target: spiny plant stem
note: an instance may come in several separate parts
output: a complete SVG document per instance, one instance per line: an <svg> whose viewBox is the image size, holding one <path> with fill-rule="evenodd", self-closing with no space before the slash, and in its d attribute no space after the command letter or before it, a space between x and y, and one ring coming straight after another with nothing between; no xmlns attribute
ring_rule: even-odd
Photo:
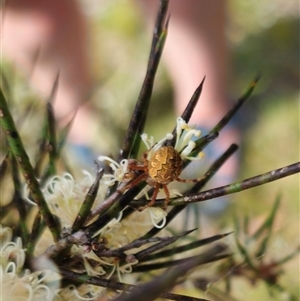
<svg viewBox="0 0 300 301"><path fill-rule="evenodd" d="M293 164L256 176L246 179L240 182L233 183L228 185L201 192L196 194L172 199L169 204L172 205L182 205L188 203L192 203L196 202L203 201L225 195L235 193L258 186L289 176L296 173L300 173L300 162L298 162Z"/></svg>
<svg viewBox="0 0 300 301"><path fill-rule="evenodd" d="M181 116L181 118L185 120L186 123L188 123L197 104L202 92L203 87L205 80L206 77L205 76L198 87L197 87L190 100ZM173 135L175 136L176 132L176 127L173 131Z"/></svg>
<svg viewBox="0 0 300 301"><path fill-rule="evenodd" d="M27 224L26 226L26 221L23 217L27 216L27 209L24 202L22 198L22 186L18 166L15 158L11 152L9 157L10 157L12 165L12 175L14 186L14 201L15 199L17 209L19 213L20 218L19 221L20 222L19 229L20 234L25 245L28 242L29 238L29 230Z"/></svg>
<svg viewBox="0 0 300 301"><path fill-rule="evenodd" d="M140 258L144 257L149 254L157 251L175 242L179 239L189 234L195 230L190 230L176 236L160 237L155 237L147 239L137 239L130 243L126 245L119 248L97 252L98 257L111 257L115 256L120 258L124 253L125 252L132 249L139 248L142 246L149 244L154 244L152 245L146 249L135 254L134 253L134 257L140 261Z"/></svg>
<svg viewBox="0 0 300 301"><path fill-rule="evenodd" d="M263 238L259 247L256 253L255 252L255 257L262 257L266 252L268 248L268 244L270 240L272 233L274 221L279 207L280 202L280 198L278 195L276 198L272 209L262 226L261 228L266 230L266 233L264 233L265 235L262 235L262 237ZM255 239L255 237L253 234L253 238ZM261 232L261 235L262 233L264 232Z"/></svg>
<svg viewBox="0 0 300 301"><path fill-rule="evenodd" d="M226 250L226 246L219 244L210 249L204 253L194 257L175 267L170 268L166 270L163 274L157 277L152 281L138 287L138 290L134 290L131 294L126 295L116 299L118 301L123 301L140 300L147 301L154 300L159 297L162 292L165 292L171 289L179 278L183 277L187 272L196 267L205 263L209 262L218 255L222 252Z"/></svg>
<svg viewBox="0 0 300 301"><path fill-rule="evenodd" d="M182 119L187 123L188 123L196 106L201 95L205 79L205 76L202 81L198 87L196 89L193 94L184 111L181 116ZM172 132L173 138L164 142L164 145L174 146L176 142L176 127L175 127Z"/></svg>
<svg viewBox="0 0 300 301"><path fill-rule="evenodd" d="M257 83L261 76L257 76L250 84L249 86L244 93L240 96L238 100L233 106L226 114L217 124L206 136L202 137L195 141L196 142L196 146L192 153L190 154L193 156L197 156L198 154L205 146L218 137L219 133L228 123L237 112L247 100L248 100L257 84Z"/></svg>
<svg viewBox="0 0 300 301"><path fill-rule="evenodd" d="M42 215L44 218L53 236L54 240L57 240L59 236L59 232L57 224L53 216L50 211L46 202L43 195L38 182L35 176L33 168L31 164L28 156L23 146L23 144L15 126L15 124L7 106L6 100L0 88L0 122L3 129L6 134L9 145L12 152L17 161L21 171L25 179L32 196L32 197L38 206Z"/></svg>
<svg viewBox="0 0 300 301"><path fill-rule="evenodd" d="M170 237L159 243L153 245L143 250L138 252L135 254L135 258L139 260L142 258L146 258L151 254L159 250L164 248L169 245L175 242L180 238L185 236L195 231L197 229L191 229L193 230L186 231L180 235Z"/></svg>
<svg viewBox="0 0 300 301"><path fill-rule="evenodd" d="M140 184L132 188L125 193L106 211L93 223L86 227L85 228L86 231L87 229L91 232L95 232L101 229L109 222L114 218L117 218L119 214L134 198L142 189L144 184L140 182Z"/></svg>
<svg viewBox="0 0 300 301"><path fill-rule="evenodd" d="M49 155L49 172L52 176L56 174L56 165L55 165L57 157L57 145L56 138L55 119L52 104L48 102L47 107L48 131L49 143L48 147Z"/></svg>
<svg viewBox="0 0 300 301"><path fill-rule="evenodd" d="M248 100L257 84L261 76L259 75L258 74L250 84L246 91L244 93L238 100L236 104L234 105L232 109L228 111L228 112L220 121L210 132L211 133L215 133L220 132L235 114L245 102L247 100Z"/></svg>
<svg viewBox="0 0 300 301"><path fill-rule="evenodd" d="M90 187L88 192L84 200L77 216L73 224L72 229L75 232L79 230L84 224L92 207L96 198L99 189L100 183L100 181L104 173L104 169L99 169L97 173L95 181L91 187Z"/></svg>
<svg viewBox="0 0 300 301"><path fill-rule="evenodd" d="M37 212L37 213L32 226L32 230L28 244L26 245L27 253L29 256L33 256L34 250L39 238L43 232L43 231L45 228L45 226L42 221L40 212Z"/></svg>
<svg viewBox="0 0 300 301"><path fill-rule="evenodd" d="M131 292L130 291L134 290L132 289L139 290L138 286L126 284L125 283L117 282L111 280L103 279L85 274L75 273L77 272L70 271L60 266L60 274L66 278L74 281L79 283L90 284L115 290ZM209 301L209 300L201 298L190 297L176 294L168 293L161 293L160 296L161 298L178 301ZM143 299L129 299L132 300L145 300ZM119 300L118 298L114 300ZM120 299L120 301L122 300L124 299Z"/></svg>
<svg viewBox="0 0 300 301"><path fill-rule="evenodd" d="M56 174L55 161L58 157L56 141L55 119L52 105L54 100L57 93L58 86L59 80L59 73L58 73L53 85L51 93L47 102L47 116L41 129L41 133L39 137L41 137L40 145L38 154L36 155L37 161L36 159L35 173L39 178L43 162L45 156L49 153L49 170L48 168L49 173L47 176Z"/></svg>
<svg viewBox="0 0 300 301"><path fill-rule="evenodd" d="M152 254L148 255L145 257L141 258L137 257L138 252L135 256L139 261L139 263L151 261L160 259L165 257L169 257L180 254L181 253L186 252L191 250L211 243L221 239L231 234L232 232L228 233L222 234L212 236L204 239L197 240L187 244L176 247L177 246Z"/></svg>
<svg viewBox="0 0 300 301"><path fill-rule="evenodd" d="M177 266L180 265L187 263L188 261L192 261L197 259L197 256L186 257L188 258L178 259L173 259L173 258L166 261L161 261L152 263L144 264L140 264L132 267L132 272L137 272L142 273L149 272L160 269ZM232 254L223 254L221 255L217 255L208 259L207 260L202 262L202 264L210 263L224 259L230 256Z"/></svg>
<svg viewBox="0 0 300 301"><path fill-rule="evenodd" d="M119 159L126 158L136 158L138 154L139 147L141 139L140 135L142 134L146 120L148 108L150 103L155 76L160 59L167 34L167 29L168 21L164 27L164 20L165 20L168 7L168 1L160 0L160 6L155 26L149 60L145 77L137 102L125 137L123 143L121 154Z"/></svg>

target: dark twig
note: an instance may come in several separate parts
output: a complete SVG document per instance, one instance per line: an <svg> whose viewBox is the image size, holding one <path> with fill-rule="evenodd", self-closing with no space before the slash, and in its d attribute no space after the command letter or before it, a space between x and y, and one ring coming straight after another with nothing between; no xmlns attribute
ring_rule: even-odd
<svg viewBox="0 0 300 301"><path fill-rule="evenodd" d="M135 254L135 258L139 260L142 258L144 258L152 253L157 251L177 241L178 239L187 235L196 230L194 229L192 230L186 231L184 232L180 235L171 237L167 240L159 243L139 252Z"/></svg>
<svg viewBox="0 0 300 301"><path fill-rule="evenodd" d="M127 251L135 248L139 248L144 245L152 243L157 243L150 247L133 255L138 260L146 255L156 251L176 241L180 238L189 234L195 230L189 230L191 231L186 231L180 235L176 236L168 237L155 237L147 239L137 239L130 243L124 246L117 249L113 249L99 252L96 253L100 257L122 257L125 251Z"/></svg>
<svg viewBox="0 0 300 301"><path fill-rule="evenodd" d="M169 259L171 260L161 262L161 261L153 263L143 264L133 266L132 271L132 272L136 272L140 273L149 272L160 269L169 268L167 267L172 267L184 264L191 260L193 260L197 258L197 256L193 256L188 258L180 259ZM231 254L226 254L222 255L217 255L208 259L204 262L201 264L204 264L214 262L223 259L227 258Z"/></svg>
<svg viewBox="0 0 300 301"><path fill-rule="evenodd" d="M214 258L222 252L226 250L226 248L224 245L218 244L206 252L190 259L175 267L171 268L166 271L161 275L157 277L153 280L145 284L141 285L136 289L133 289L131 293L127 295L122 296L116 299L118 301L125 301L138 300L149 301L154 300L160 296L164 292L166 292L172 288L179 278L184 277L187 272L202 264L209 262Z"/></svg>
<svg viewBox="0 0 300 301"><path fill-rule="evenodd" d="M205 80L205 76L195 91L187 105L184 111L181 116L182 119L187 123L188 123L197 104L199 99L202 92L203 86ZM176 141L176 127L175 127L172 133L173 134L173 138L165 142L164 145L170 145L174 146Z"/></svg>
<svg viewBox="0 0 300 301"><path fill-rule="evenodd" d="M180 254L180 253L192 250L193 249L206 245L221 239L231 234L233 232L229 232L231 233L228 233L217 235L203 239L191 242L191 243L180 246L165 250L156 253L151 255L147 255L147 257L139 258L139 263L144 262L160 259L165 257L169 257Z"/></svg>

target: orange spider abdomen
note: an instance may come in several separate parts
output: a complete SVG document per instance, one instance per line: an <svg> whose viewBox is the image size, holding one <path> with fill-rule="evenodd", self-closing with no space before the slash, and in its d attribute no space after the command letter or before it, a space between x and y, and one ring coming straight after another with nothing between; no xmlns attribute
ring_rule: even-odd
<svg viewBox="0 0 300 301"><path fill-rule="evenodd" d="M158 149L152 156L149 161L148 165L148 169L149 175L152 179L158 183L163 184L168 184L173 181L176 180L182 171L183 166L183 162L181 157L179 153L171 146L165 146Z"/></svg>

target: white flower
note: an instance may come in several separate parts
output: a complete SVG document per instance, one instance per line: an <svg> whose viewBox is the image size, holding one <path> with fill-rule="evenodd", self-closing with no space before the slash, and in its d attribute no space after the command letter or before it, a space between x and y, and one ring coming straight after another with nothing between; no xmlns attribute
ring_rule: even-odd
<svg viewBox="0 0 300 301"><path fill-rule="evenodd" d="M94 300L96 299L105 292L105 288L101 288L91 285L82 285L78 287L71 285L62 289L56 289L59 283L57 274L49 270L45 270L37 271L33 273L27 269L25 270L23 266L25 261L25 251L22 247L22 239L17 237L16 242L12 241L13 232L9 227L3 227L0 223L0 289L0 297L1 301L71 301ZM51 281L51 287L47 285L47 281ZM50 260L48 264L53 264ZM43 266L48 263L43 262Z"/></svg>
<svg viewBox="0 0 300 301"><path fill-rule="evenodd" d="M13 263L13 269L15 273L19 273L21 270L24 264L25 260L25 251L22 247L22 242L21 238L16 238L16 242L12 241L12 231L9 227L2 228L2 225L0 225L0 259L1 265L5 270L9 264L12 267L10 264Z"/></svg>
<svg viewBox="0 0 300 301"><path fill-rule="evenodd" d="M106 161L110 162L109 166L110 166L113 172L113 174L104 174L101 181L102 181L107 185L111 186L112 185L117 181L118 182L122 182L125 176L128 171L128 160L126 159L124 159L119 163L115 161L109 157L105 156L99 156L98 159L100 161Z"/></svg>
<svg viewBox="0 0 300 301"><path fill-rule="evenodd" d="M156 151L160 148L161 148L164 142L173 138L173 134L169 133L162 139L156 143L154 143L154 138L153 136L147 137L149 136L145 133L141 135L142 140L146 146L148 151L147 154L147 159L149 160Z"/></svg>
<svg viewBox="0 0 300 301"><path fill-rule="evenodd" d="M51 290L44 282L45 276L41 275L46 271L32 273L28 270L24 270L23 267L25 260L25 251L22 247L22 239L17 237L16 242L12 241L12 230L9 228L0 226L0 263L1 261L0 270L1 300L6 301L12 300L17 301L39 301L43 300L48 301L53 301L53 294Z"/></svg>
<svg viewBox="0 0 300 301"><path fill-rule="evenodd" d="M189 125L180 117L177 118L176 133L176 140L174 148L180 155L182 159L194 160L198 160L203 157L203 153L201 152L195 157L189 156L197 144L191 139L200 137L201 131L196 129L196 125ZM148 150L147 159L149 160L156 151L163 146L164 142L173 138L173 134L169 133L162 139L158 142L154 144L154 140L153 136L148 137L148 135L144 133L141 137Z"/></svg>
<svg viewBox="0 0 300 301"><path fill-rule="evenodd" d="M101 287L96 286L92 285L84 284L78 287L74 285L70 285L67 287L56 291L54 301L84 301L82 300L88 301L98 299L105 291L105 289Z"/></svg>
<svg viewBox="0 0 300 301"><path fill-rule="evenodd" d="M149 207L149 211L151 219L152 222L155 227L160 229L164 227L166 223L166 218L167 214L166 211L161 209L162 208L156 207Z"/></svg>
<svg viewBox="0 0 300 301"><path fill-rule="evenodd" d="M92 251L88 252L88 253L81 251L83 257L85 269L88 274L94 276L101 276L106 278L104 279L110 279L115 272L117 273L119 281L123 282L122 281L122 274L127 273L132 273L132 265L138 264L137 260L121 265L118 259L113 257L99 257Z"/></svg>
<svg viewBox="0 0 300 301"><path fill-rule="evenodd" d="M52 301L53 299L53 294L51 290L47 285L40 283L39 276L37 273L31 274L27 270L27 274L21 277L17 274L13 267L14 265L12 264L9 269L3 270L3 266L0 266L0 283L2 284L1 289L1 296L3 301L10 301L8 300L21 301L25 300L32 301L41 301L39 300Z"/></svg>
<svg viewBox="0 0 300 301"><path fill-rule="evenodd" d="M88 191L90 187L94 182L92 175L86 171L82 171L85 176L81 181L75 181L71 174L66 173L62 176L55 176L48 181L43 191L46 200L52 213L56 215L60 218L62 226L65 227L70 227L73 223L79 211ZM107 186L103 182L98 192L94 205L95 206L104 200L107 189Z"/></svg>
<svg viewBox="0 0 300 301"><path fill-rule="evenodd" d="M190 139L201 137L200 136L202 131L196 129L196 125L189 125L180 117L177 118L176 135L176 142L174 148L179 152L182 159L194 160L198 160L202 158L204 153L200 152L197 157L192 157L188 155L192 152L196 145L194 141Z"/></svg>

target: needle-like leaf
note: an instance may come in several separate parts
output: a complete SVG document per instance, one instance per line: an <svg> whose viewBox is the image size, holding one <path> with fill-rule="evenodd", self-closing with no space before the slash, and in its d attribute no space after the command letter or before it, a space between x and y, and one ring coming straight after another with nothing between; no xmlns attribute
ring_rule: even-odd
<svg viewBox="0 0 300 301"><path fill-rule="evenodd" d="M15 126L15 124L7 106L5 98L1 89L0 92L0 123L3 129L6 134L9 145L11 150L19 165L21 171L25 179L32 196L32 197L37 204L55 240L57 240L59 235L58 230L57 224L48 207L41 190L38 182L35 176L33 168L30 163L29 158L25 150L21 139Z"/></svg>
<svg viewBox="0 0 300 301"><path fill-rule="evenodd" d="M104 173L104 169L98 169L95 181L91 187L90 187L88 192L86 196L78 213L77 217L76 217L72 227L73 232L75 232L79 230L84 224L93 205L97 195L100 184L100 181Z"/></svg>
<svg viewBox="0 0 300 301"><path fill-rule="evenodd" d="M135 158L137 157L141 140L140 136L143 132L146 120L147 114L148 109L151 98L154 81L155 76L160 59L167 34L167 28L168 22L163 26L166 15L168 7L168 1L164 1L160 3L160 7L157 18L154 32L153 37L149 60L145 77L133 114L126 134L123 143L120 159L125 158Z"/></svg>

